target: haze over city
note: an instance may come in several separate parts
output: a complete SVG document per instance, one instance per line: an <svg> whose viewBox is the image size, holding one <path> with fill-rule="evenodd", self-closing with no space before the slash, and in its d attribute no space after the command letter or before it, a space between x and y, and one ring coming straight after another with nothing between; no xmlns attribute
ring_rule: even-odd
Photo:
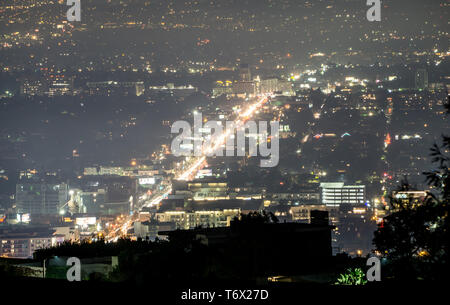
<svg viewBox="0 0 450 305"><path fill-rule="evenodd" d="M86 287L164 287L173 302L189 301L226 302L253 299L263 304L289 298L302 287L327 287L341 285L365 285L384 289L405 281L412 284L441 282L448 266L449 93L449 2L441 0L317 0L85 0L81 1L3 0L0 5L0 276L12 283L65 288L80 281ZM237 290L225 290L234 282ZM254 289L244 297L243 290Z"/></svg>

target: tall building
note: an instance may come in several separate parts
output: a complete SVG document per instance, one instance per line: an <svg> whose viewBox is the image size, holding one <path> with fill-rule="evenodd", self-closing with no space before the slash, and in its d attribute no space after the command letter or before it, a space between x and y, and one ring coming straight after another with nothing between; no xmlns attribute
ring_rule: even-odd
<svg viewBox="0 0 450 305"><path fill-rule="evenodd" d="M49 82L47 95L50 96L54 96L73 95L74 85L74 79L71 77L67 77L64 75L54 75Z"/></svg>
<svg viewBox="0 0 450 305"><path fill-rule="evenodd" d="M48 183L40 181L25 182L21 182L16 185L16 207L18 213L28 213L31 215L58 215L62 206L68 201L68 196L69 192L67 184L63 183L58 184L54 183Z"/></svg>
<svg viewBox="0 0 450 305"><path fill-rule="evenodd" d="M46 88L45 84L39 80L31 80L27 79L23 81L22 81L20 85L20 94L24 96L40 96L44 95Z"/></svg>
<svg viewBox="0 0 450 305"><path fill-rule="evenodd" d="M342 205L349 205L353 206L365 204L365 185L346 185L342 182L327 182L325 183L321 183L320 186L322 190L321 193L321 202L328 207L339 207Z"/></svg>
<svg viewBox="0 0 450 305"><path fill-rule="evenodd" d="M240 200L236 199L226 200L210 200L192 201L184 202L184 200L176 200L171 204L169 199L163 201L161 208L154 214L156 222L160 224L163 223L171 225L171 229L193 229L200 226L205 228L208 227L222 227L229 226L232 220L241 214L246 214L250 212L259 211L263 204L262 200ZM173 204L180 205L174 208Z"/></svg>
<svg viewBox="0 0 450 305"><path fill-rule="evenodd" d="M277 78L268 78L270 79L265 79L260 81L260 93L271 93L279 91L283 93L284 94L292 94L294 93L292 89L291 83L285 80L281 80Z"/></svg>
<svg viewBox="0 0 450 305"><path fill-rule="evenodd" d="M35 251L39 249L54 246L64 241L64 236L60 234L55 234L55 230L46 228L30 227L22 228L24 227L13 228L9 227L0 228L0 256L5 257L26 259L27 258L32 258Z"/></svg>
<svg viewBox="0 0 450 305"><path fill-rule="evenodd" d="M413 206L417 206L423 204L428 195L429 194L425 191L421 191L419 190L415 191L411 190L406 190L408 191L394 191L392 192L392 196L396 202L396 204L399 204Z"/></svg>
<svg viewBox="0 0 450 305"><path fill-rule="evenodd" d="M128 82L106 81L101 82L87 82L86 85L88 90L86 91L91 95L95 95L110 96L114 95L133 96L140 96L145 93L145 88L144 83L140 81L136 82Z"/></svg>
<svg viewBox="0 0 450 305"><path fill-rule="evenodd" d="M105 189L98 189L94 191L77 191L74 197L74 200L78 209L78 212L83 213L93 214L97 214L101 212L101 206L105 204L106 200L106 193Z"/></svg>
<svg viewBox="0 0 450 305"><path fill-rule="evenodd" d="M241 64L239 70L239 80L242 81L247 82L251 81L251 73L250 68L248 64Z"/></svg>
<svg viewBox="0 0 450 305"><path fill-rule="evenodd" d="M256 85L256 82L250 81L241 81L233 84L233 94L244 97L251 96L249 97L255 96L258 92Z"/></svg>
<svg viewBox="0 0 450 305"><path fill-rule="evenodd" d="M276 78L269 78L271 79L267 79L261 80L260 85L260 89L261 93L272 93L276 91L278 91L278 79Z"/></svg>
<svg viewBox="0 0 450 305"><path fill-rule="evenodd" d="M234 268L240 269L245 268L254 274L262 274L268 270L273 274L300 274L306 270L315 270L328 263L332 256L331 237L332 226L317 224L287 223L263 223L250 226L233 220L229 227L199 228L188 230L182 230L160 231L159 235L166 235L171 242L178 243L193 240L209 246L212 251L218 251L220 259L224 258L224 262L231 258L227 264L227 269Z"/></svg>
<svg viewBox="0 0 450 305"><path fill-rule="evenodd" d="M229 199L228 190L228 186L227 182L223 181L215 181L217 180L207 181L195 180L188 183L188 189L193 195L193 200L212 200Z"/></svg>
<svg viewBox="0 0 450 305"><path fill-rule="evenodd" d="M416 70L415 77L415 88L418 90L423 90L427 88L428 88L428 74L425 68L420 68Z"/></svg>
<svg viewBox="0 0 450 305"><path fill-rule="evenodd" d="M188 85L175 86L175 84L173 83L167 83L166 85L160 86L149 86L149 95L152 96L158 96L161 94L165 95L169 95L178 99L182 100L191 95L195 93L198 89L190 84Z"/></svg>
<svg viewBox="0 0 450 305"><path fill-rule="evenodd" d="M216 97L220 96L224 94L226 95L231 94L233 93L232 86L232 82L228 80L224 81L226 82L221 81L217 81L216 84L216 85L212 90L212 96L215 97Z"/></svg>

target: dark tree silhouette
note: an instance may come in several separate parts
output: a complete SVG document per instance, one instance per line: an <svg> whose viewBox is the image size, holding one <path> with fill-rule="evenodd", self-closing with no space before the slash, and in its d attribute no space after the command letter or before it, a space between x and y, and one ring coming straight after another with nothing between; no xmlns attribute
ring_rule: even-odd
<svg viewBox="0 0 450 305"><path fill-rule="evenodd" d="M252 225L256 224L273 223L278 223L279 221L277 217L271 212L267 212L263 210L262 212L256 212L258 211L247 213L249 214L241 214L240 217L234 217L233 222L236 224L248 224Z"/></svg>
<svg viewBox="0 0 450 305"><path fill-rule="evenodd" d="M421 201L411 197L404 199L390 198L391 214L385 217L374 235L374 243L380 254L388 259L388 274L398 279L415 279L419 278L428 279L442 279L446 277L449 260L449 221L450 177L449 173L450 159L447 154L450 150L450 137L442 135L442 144L433 146L431 150L432 162L438 167L434 170L424 173L430 186L434 188L435 192L428 192L427 196ZM399 189L406 191L412 188L405 180ZM446 105L447 115L450 115L450 99Z"/></svg>

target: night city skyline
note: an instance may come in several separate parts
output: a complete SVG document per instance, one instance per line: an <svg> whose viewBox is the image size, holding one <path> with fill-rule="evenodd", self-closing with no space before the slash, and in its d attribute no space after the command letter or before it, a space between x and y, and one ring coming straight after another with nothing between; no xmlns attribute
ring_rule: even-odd
<svg viewBox="0 0 450 305"><path fill-rule="evenodd" d="M424 285L446 282L448 263L450 129L449 2L444 0L124 0L2 0L0 10L0 278L11 286L68 288L116 290L152 287L164 290L164 303L227 303L252 301L262 305L290 300L299 292L328 289L336 293L341 284L393 290L397 284Z"/></svg>

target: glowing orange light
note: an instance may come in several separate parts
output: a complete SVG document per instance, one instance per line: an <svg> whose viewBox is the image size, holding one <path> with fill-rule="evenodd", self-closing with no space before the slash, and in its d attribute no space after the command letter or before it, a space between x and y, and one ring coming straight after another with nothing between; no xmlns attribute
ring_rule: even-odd
<svg viewBox="0 0 450 305"><path fill-rule="evenodd" d="M390 145L392 141L391 142L391 137L389 133L388 133L384 141L385 147L389 146Z"/></svg>

